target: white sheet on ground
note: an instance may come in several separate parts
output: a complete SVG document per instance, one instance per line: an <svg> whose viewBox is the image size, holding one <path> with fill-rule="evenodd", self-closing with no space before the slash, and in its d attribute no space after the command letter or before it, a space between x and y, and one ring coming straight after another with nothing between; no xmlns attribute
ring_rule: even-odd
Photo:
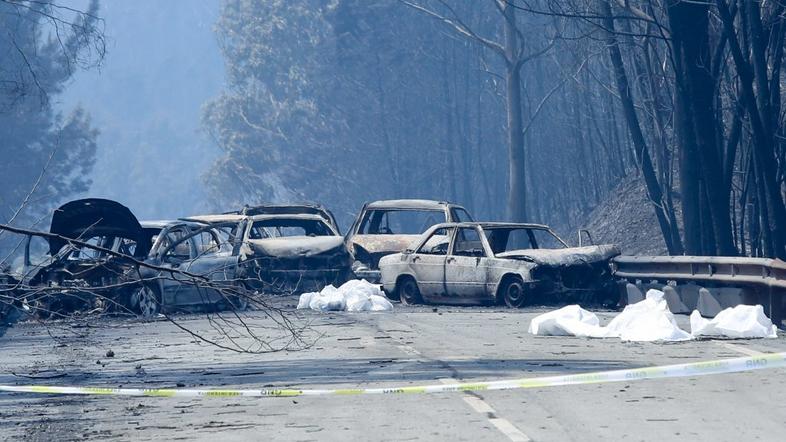
<svg viewBox="0 0 786 442"><path fill-rule="evenodd" d="M690 317L691 332L694 337L704 336L738 338L777 338L777 328L765 314L762 305L738 305L722 311L711 320L703 318L698 310L694 310Z"/></svg>
<svg viewBox="0 0 786 442"><path fill-rule="evenodd" d="M319 292L304 293L300 296L297 309L310 309L320 311L348 311L352 312L363 311L391 311L393 307L379 287L364 280L351 280L337 288L329 284Z"/></svg>
<svg viewBox="0 0 786 442"><path fill-rule="evenodd" d="M764 313L763 307L759 305L753 306L741 305L723 310L712 320L704 319L697 309L690 316L691 334L679 328L662 291L652 289L647 292L645 300L628 306L604 327L599 326L598 317L577 305L569 306L537 316L530 323L529 332L536 335L547 335L589 337L617 337L625 341L687 341L702 336L741 338L777 338L777 328Z"/></svg>
<svg viewBox="0 0 786 442"><path fill-rule="evenodd" d="M648 291L645 299L637 303L629 305L605 327L601 327L595 315L582 309L577 305L569 306L534 318L530 325L529 332L538 335L569 335L591 337L616 337L626 341L680 341L692 339L692 336L678 327L662 292L654 289Z"/></svg>
<svg viewBox="0 0 786 442"><path fill-rule="evenodd" d="M626 306L624 310L611 321L604 329L606 337L618 337L625 341L640 341L644 342L655 341L681 341L693 339L691 335L679 328L674 317L669 308L662 291L652 289L647 292L645 299L638 303Z"/></svg>
<svg viewBox="0 0 786 442"><path fill-rule="evenodd" d="M584 309L577 305L570 305L557 310L537 316L531 321L528 331L533 334L538 335L571 336L590 336L597 332L599 328L599 322L598 318L595 314Z"/></svg>

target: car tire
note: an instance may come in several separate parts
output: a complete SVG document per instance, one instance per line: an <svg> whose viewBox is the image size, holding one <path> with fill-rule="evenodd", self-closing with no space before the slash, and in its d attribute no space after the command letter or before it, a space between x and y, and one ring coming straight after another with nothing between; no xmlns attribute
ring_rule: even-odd
<svg viewBox="0 0 786 442"><path fill-rule="evenodd" d="M500 292L499 292L501 300L507 306L511 308L521 308L526 304L527 298L526 289L522 279L519 277L514 276L512 277L507 277L502 283L500 287Z"/></svg>
<svg viewBox="0 0 786 442"><path fill-rule="evenodd" d="M399 282L396 289L399 298L402 304L407 305L414 305L424 303L415 278L409 277L404 277Z"/></svg>
<svg viewBox="0 0 786 442"><path fill-rule="evenodd" d="M132 296L134 309L139 316L147 320L155 318L161 311L161 297L157 288L149 284L144 284L136 289Z"/></svg>
<svg viewBox="0 0 786 442"><path fill-rule="evenodd" d="M249 308L249 297L245 294L248 292L252 292L254 291L249 289L242 283L236 287L236 290L240 292L240 294L226 296L223 302L223 307L225 310L229 310L237 312L244 311Z"/></svg>

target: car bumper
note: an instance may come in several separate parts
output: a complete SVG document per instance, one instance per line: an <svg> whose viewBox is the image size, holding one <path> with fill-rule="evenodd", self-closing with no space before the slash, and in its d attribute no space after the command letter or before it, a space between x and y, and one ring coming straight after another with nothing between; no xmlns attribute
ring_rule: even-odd
<svg viewBox="0 0 786 442"><path fill-rule="evenodd" d="M357 279L363 279L371 283L375 283L376 284L381 282L381 273L379 270L367 269L357 269L352 271Z"/></svg>

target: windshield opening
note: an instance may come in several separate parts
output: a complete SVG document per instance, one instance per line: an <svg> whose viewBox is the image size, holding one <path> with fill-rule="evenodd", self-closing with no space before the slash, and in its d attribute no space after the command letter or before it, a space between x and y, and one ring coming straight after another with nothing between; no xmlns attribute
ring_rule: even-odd
<svg viewBox="0 0 786 442"><path fill-rule="evenodd" d="M416 210L395 209L391 210L370 210L364 217L359 229L360 234L381 235L419 235L433 225L446 222L445 212L442 210Z"/></svg>
<svg viewBox="0 0 786 442"><path fill-rule="evenodd" d="M333 236L334 234L327 224L321 220L311 219L268 219L259 221L253 223L249 237L251 239L258 239L301 236Z"/></svg>
<svg viewBox="0 0 786 442"><path fill-rule="evenodd" d="M539 249L557 249L566 248L566 246L561 240L548 230L535 228L495 228L493 229L485 229L485 235L494 254L498 254L516 250Z"/></svg>

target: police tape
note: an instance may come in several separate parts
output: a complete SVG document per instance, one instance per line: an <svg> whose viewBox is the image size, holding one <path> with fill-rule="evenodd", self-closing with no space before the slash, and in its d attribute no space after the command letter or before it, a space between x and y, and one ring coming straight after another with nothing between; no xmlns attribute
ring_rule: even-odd
<svg viewBox="0 0 786 442"><path fill-rule="evenodd" d="M151 389L117 388L63 386L0 385L0 391L23 393L61 394L72 395L104 395L166 397L275 397L365 395L380 394L415 394L520 389L635 381L640 380L674 378L743 372L757 370L786 367L786 353L774 353L747 357L671 365L557 376L480 382L374 388L334 389L265 389L259 390L241 389Z"/></svg>

